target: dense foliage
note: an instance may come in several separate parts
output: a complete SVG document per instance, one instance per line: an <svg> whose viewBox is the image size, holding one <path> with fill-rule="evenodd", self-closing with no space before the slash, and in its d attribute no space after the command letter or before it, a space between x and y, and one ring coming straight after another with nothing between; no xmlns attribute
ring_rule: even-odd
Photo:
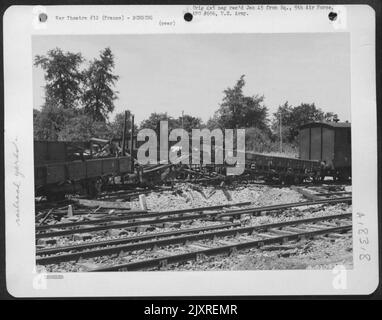
<svg viewBox="0 0 382 320"><path fill-rule="evenodd" d="M190 133L194 129L201 128L205 127L202 122L201 118L191 116L191 115L184 114L178 118L174 118L170 116L166 113L151 113L149 117L141 122L140 129L146 128L154 130L159 135L159 127L160 121L168 121L168 127L169 131L176 128L182 128Z"/></svg>
<svg viewBox="0 0 382 320"><path fill-rule="evenodd" d="M110 48L106 48L100 55L99 59L95 59L90 63L89 68L84 71L84 90L82 98L85 113L91 116L94 121L104 121L108 118L108 114L114 111L114 101L117 97L116 92L112 89L119 77L113 74L114 64L114 58Z"/></svg>
<svg viewBox="0 0 382 320"><path fill-rule="evenodd" d="M256 127L261 130L268 131L267 107L263 105L264 96L245 96L243 93L243 88L245 85L244 75L242 75L233 88L227 88L224 92L224 98L218 109L208 123L209 128L219 127L222 128L243 128Z"/></svg>
<svg viewBox="0 0 382 320"><path fill-rule="evenodd" d="M40 110L35 109L33 114L34 120L34 139L39 140L54 140L83 141L95 137L107 139L122 137L125 116L124 112L116 114L113 121L109 121L109 116L115 110L114 102L117 98L117 93L114 89L118 76L114 74L114 56L110 48L106 48L100 52L99 57L94 59L83 66L85 60L80 53L63 52L60 48L47 51L45 56L36 56L34 62L35 66L43 68L45 80L45 100ZM286 101L270 118L264 96L256 95L247 96L242 92L245 85L245 77L243 74L232 87L224 90L222 101L213 115L205 125L200 117L195 117L189 114L183 114L177 118L172 117L166 113L152 113L144 120L140 124L139 128L151 128L159 134L159 122L167 119L170 131L175 128L183 128L188 132L196 128L246 129L246 149L258 152L271 152L280 151L280 121L281 123L282 151L291 154L296 152L298 129L300 125L313 121L334 121L338 115L329 112L325 113L313 103L302 103L297 106L292 106ZM127 133L131 128L131 123L127 120ZM132 113L127 110L128 119Z"/></svg>
<svg viewBox="0 0 382 320"><path fill-rule="evenodd" d="M279 106L277 112L273 114L272 128L274 132L279 132L280 128L280 117L281 121L282 135L287 142L292 143L295 141L298 134L298 127L308 122L319 121L332 121L339 117L335 114L330 112L326 113L320 109L316 107L314 103L311 104L303 103L298 106L294 107L289 105L287 101L281 106Z"/></svg>
<svg viewBox="0 0 382 320"><path fill-rule="evenodd" d="M99 58L93 59L87 66L83 67L85 60L80 53L63 52L60 48L47 51L46 55L36 55L34 62L34 66L43 68L45 81L45 100L40 110L34 109L34 140L58 140L83 141L95 136L105 138L121 135L120 128L115 122L108 122L109 115L114 109L114 101L117 97L117 93L114 89L118 76L113 73L114 65L114 57L109 47L100 52Z"/></svg>

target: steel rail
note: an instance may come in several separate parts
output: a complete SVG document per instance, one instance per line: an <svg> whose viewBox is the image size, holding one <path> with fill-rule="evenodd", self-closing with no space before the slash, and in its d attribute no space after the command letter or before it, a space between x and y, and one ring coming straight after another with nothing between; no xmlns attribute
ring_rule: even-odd
<svg viewBox="0 0 382 320"><path fill-rule="evenodd" d="M310 238L315 236L348 231L352 229L352 225L345 225L347 226L342 226L309 231L275 237L239 243L196 251L192 252L173 255L151 259L123 264L101 267L90 270L90 272L99 272L122 271L131 271L151 268L157 268L164 265L178 263L197 259L202 256L212 256L232 252L236 250L240 250L253 248L271 244L282 243L289 241L298 240L302 238Z"/></svg>
<svg viewBox="0 0 382 320"><path fill-rule="evenodd" d="M187 220L200 219L201 216L205 217L209 214L195 214L197 215L192 215L176 217L149 220L141 221L135 221L115 224L90 227L88 227L77 229L67 229L58 231L54 231L43 233L37 233L35 236L36 239L48 238L55 237L71 235L76 234L93 232L102 231L112 229L118 229L139 226L152 225L156 225L168 222L184 221ZM217 213L214 214L216 217Z"/></svg>
<svg viewBox="0 0 382 320"><path fill-rule="evenodd" d="M140 213L136 214L124 213L124 216L115 216L103 219L84 221L65 223L61 223L50 225L36 226L36 231L61 228L72 227L84 225L99 224L115 221L127 220L148 218L179 214L195 212L204 211L208 211L217 209L221 209L227 207L251 205L251 201L246 201L248 202L244 202L229 204L217 205L213 206L203 207L190 208L175 210L166 211L160 212Z"/></svg>
<svg viewBox="0 0 382 320"><path fill-rule="evenodd" d="M351 197L344 197L346 198L326 199L294 203L252 208L235 210L223 212L213 212L203 213L196 215L191 215L176 217L138 221L127 222L109 225L105 225L76 229L63 230L43 233L36 233L35 239L46 238L84 233L113 229L117 229L129 227L161 224L165 222L183 221L195 219L212 218L210 217L238 216L242 214L259 214L263 212L278 210L282 210L293 207L314 205L319 204L326 204L346 202L351 201Z"/></svg>
<svg viewBox="0 0 382 320"><path fill-rule="evenodd" d="M228 216L232 216L244 214L252 214L270 211L282 210L290 208L305 206L309 206L323 204L327 204L346 203L352 201L352 197L340 197L342 198L324 199L320 199L312 201L308 201L275 205L260 207L251 208L245 209L240 209L227 211L220 214L219 213L219 217Z"/></svg>
<svg viewBox="0 0 382 320"><path fill-rule="evenodd" d="M152 233L138 236L128 237L117 239L92 242L74 245L57 247L36 250L36 255L47 255L65 252L71 251L75 251L89 249L97 247L102 247L112 245L116 245L130 243L147 240L157 239L166 237L170 237L183 234L189 234L202 232L233 227L237 227L241 225L241 223L230 223L226 224L221 224L205 227L183 229L174 231Z"/></svg>
<svg viewBox="0 0 382 320"><path fill-rule="evenodd" d="M100 209L93 207L94 208L84 209L73 209L73 216L86 216L90 215L94 216L103 215L108 215L113 216L116 214L142 214L147 213L147 210L142 210L138 209L134 210L129 209L110 209L100 208ZM68 209L62 209L58 211L57 210L53 211L52 214L58 216L66 216L68 212ZM108 213L112 210L114 211L110 213Z"/></svg>
<svg viewBox="0 0 382 320"><path fill-rule="evenodd" d="M93 250L72 253L43 257L39 257L35 260L39 265L57 263L67 261L76 260L82 258L88 258L107 255L116 254L122 252L131 252L131 251L152 249L156 247L187 243L189 241L195 241L220 237L230 236L240 234L246 234L260 231L264 231L275 228L282 228L288 226L304 224L337 219L346 219L351 217L351 214L338 214L340 215L323 216L304 219L300 219L268 224L235 228L211 232L201 233L152 241L147 241L105 248L101 248Z"/></svg>
<svg viewBox="0 0 382 320"><path fill-rule="evenodd" d="M350 191L346 191L344 192L331 192L319 193L321 192L317 193L314 193L314 195L321 197L321 196L325 196L340 195L348 195L353 193Z"/></svg>

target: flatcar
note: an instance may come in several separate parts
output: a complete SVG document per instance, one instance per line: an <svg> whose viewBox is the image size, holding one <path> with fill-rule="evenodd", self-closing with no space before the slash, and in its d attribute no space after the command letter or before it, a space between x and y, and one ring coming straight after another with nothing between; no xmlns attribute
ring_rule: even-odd
<svg viewBox="0 0 382 320"><path fill-rule="evenodd" d="M107 156L95 156L99 150L93 150L91 142L68 142L46 141L34 141L34 148L35 189L35 196L45 196L50 200L56 200L64 197L65 194L78 193L85 193L93 197L100 190L100 186L110 177L115 176L120 176L131 172L132 169L130 156L110 156L110 149Z"/></svg>

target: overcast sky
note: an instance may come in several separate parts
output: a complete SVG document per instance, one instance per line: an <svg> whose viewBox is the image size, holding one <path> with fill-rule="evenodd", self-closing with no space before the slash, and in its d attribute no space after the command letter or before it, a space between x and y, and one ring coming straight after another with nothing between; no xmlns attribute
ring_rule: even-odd
<svg viewBox="0 0 382 320"><path fill-rule="evenodd" d="M119 93L114 114L128 108L134 113L138 122L149 116L150 112L166 112L175 118L181 115L183 109L186 114L201 117L205 122L217 109L223 97L223 90L234 85L241 75L245 73L246 85L244 91L246 95L264 95L266 105L272 113L287 100L291 105L297 105L303 102L314 103L323 110L337 113L341 121L350 120L350 48L349 37L346 33L332 34L265 34L141 35L75 36L34 36L33 41L33 55L44 54L49 50L58 47L65 51L80 52L88 60L98 56L99 51L106 47L110 47L115 56L115 74L120 76L116 89ZM33 77L34 93L34 107L40 109L44 99L44 85L43 70L34 67Z"/></svg>

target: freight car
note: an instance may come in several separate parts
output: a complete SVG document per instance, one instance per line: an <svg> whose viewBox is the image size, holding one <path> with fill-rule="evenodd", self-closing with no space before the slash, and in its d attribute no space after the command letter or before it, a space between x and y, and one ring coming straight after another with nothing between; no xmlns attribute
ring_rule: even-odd
<svg viewBox="0 0 382 320"><path fill-rule="evenodd" d="M245 156L246 162L246 172L252 175L262 176L268 182L276 181L285 184L297 184L301 183L306 179L312 179L316 182L322 174L321 171L322 167L319 161L306 160L277 156L265 155L247 151Z"/></svg>
<svg viewBox="0 0 382 320"><path fill-rule="evenodd" d="M96 194L109 177L116 176L120 176L131 172L132 168L130 156L119 156L117 152L112 157L112 144L108 145L107 156L102 156L102 151L106 151L100 146L101 140L95 145L91 142L72 142L34 141L34 148L35 189L35 196L45 196L50 200L56 200L64 197L65 194L76 193L85 193L91 196Z"/></svg>
<svg viewBox="0 0 382 320"><path fill-rule="evenodd" d="M246 162L246 172L253 175L260 175L269 181L276 180L282 183L289 184L300 183L307 179L315 181L322 180L329 175L335 180L349 180L351 177L351 125L347 122L342 123L336 122L312 122L301 126L299 132L299 158L293 158L265 155L247 151L245 156Z"/></svg>
<svg viewBox="0 0 382 320"><path fill-rule="evenodd" d="M121 156L120 141L109 141L98 139L93 139L89 142L61 142L35 141L34 147L35 163L35 190L36 196L43 195L51 199L55 199L71 193L86 193L91 196L95 195L110 177L119 176L123 179L127 177L137 182L144 182L143 176L146 172L147 179L154 180L149 173L160 173L160 179L163 179L162 168L135 168L131 156ZM315 122L306 124L300 127L299 140L299 158L292 158L267 155L246 151L245 158L246 174L250 176L261 176L267 181L276 181L286 184L297 184L307 180L317 181L331 175L336 180L346 180L351 178L351 128L350 123L327 122ZM225 172L224 166L211 165L214 170L221 174ZM208 165L201 165L208 170Z"/></svg>
<svg viewBox="0 0 382 320"><path fill-rule="evenodd" d="M327 176L331 176L336 180L349 180L351 177L351 124L347 122L312 122L304 125L300 127L299 136L299 157L303 160L311 160L320 161L322 168L322 177Z"/></svg>

